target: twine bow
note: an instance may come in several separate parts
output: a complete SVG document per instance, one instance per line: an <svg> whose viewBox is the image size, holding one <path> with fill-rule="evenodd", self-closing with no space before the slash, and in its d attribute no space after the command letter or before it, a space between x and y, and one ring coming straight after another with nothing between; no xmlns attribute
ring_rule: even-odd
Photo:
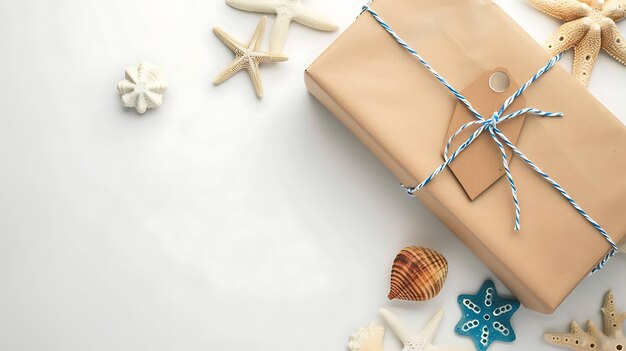
<svg viewBox="0 0 626 351"><path fill-rule="evenodd" d="M503 116L505 110L532 84L560 60L561 54L555 56L530 79L505 101L501 108L493 114L491 118L485 119L462 94L452 87L445 78L435 71L430 64L393 31L389 25L375 12L368 5L364 5L363 12L368 11L373 17L395 40L411 54L428 70L460 101L466 106L476 119L461 126L449 139L444 151L444 162L429 176L421 183L415 187L405 187L406 191L412 196L429 183L443 170L449 166L468 146L486 130L487 130L500 150L505 170L511 189L515 210L515 224L514 228L517 232L521 228L520 221L521 212L515 182L510 171L508 158L505 151L504 145L511 149L513 153L521 159L545 180L553 186L606 240L612 249L591 272L592 274L603 268L610 259L619 251L619 247L602 227L582 209L574 199L555 181L538 167L509 140L498 128L499 123L519 116L528 113L543 117L562 117L563 113L542 111L534 108L525 108ZM449 156L449 149L453 140L467 128L474 125L479 126L473 134Z"/></svg>
<svg viewBox="0 0 626 351"><path fill-rule="evenodd" d="M499 123L529 113L543 117L561 117L564 115L560 112L548 112L532 108L525 108L509 114L502 117L505 110L536 80L544 73L550 69L560 58L560 56L556 56L541 70L511 96L505 102L498 111L494 112L491 118L486 119L471 106L471 103L465 99L464 103L469 107L477 120L469 122L461 126L450 138L445 147L444 154L445 162L441 165L428 177L416 187L412 188L407 188L407 192L411 195L425 186L444 169L448 167L464 150L486 130L488 131L501 152L502 161L512 193L513 201L515 208L515 224L514 229L517 231L521 229L520 218L521 212L517 195L517 189L511 172L509 166L509 161L502 141L515 152L516 148L500 130L498 127ZM459 134L472 125L479 125L480 127L449 157L449 149L453 141Z"/></svg>

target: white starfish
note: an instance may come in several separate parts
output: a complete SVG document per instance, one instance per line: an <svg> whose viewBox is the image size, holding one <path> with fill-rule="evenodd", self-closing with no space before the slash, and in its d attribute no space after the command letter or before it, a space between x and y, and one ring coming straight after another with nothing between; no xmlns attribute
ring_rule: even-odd
<svg viewBox="0 0 626 351"><path fill-rule="evenodd" d="M400 319L389 311L381 308L380 313L403 344L404 346L403 351L469 351L468 349L455 347L440 347L432 345L432 341L435 334L438 329L440 323L443 316L443 310L439 310L431 319L426 326L421 332L414 334L409 333L408 330Z"/></svg>
<svg viewBox="0 0 626 351"><path fill-rule="evenodd" d="M321 13L314 12L305 7L301 4L301 0L225 0L228 5L241 10L248 11L266 13L272 13L277 15L276 22L272 31L270 39L270 52L281 52L284 46L290 24L293 21L312 28L324 31L335 31L338 27L334 23L327 21Z"/></svg>
<svg viewBox="0 0 626 351"><path fill-rule="evenodd" d="M245 69L248 73L255 89L258 98L262 98L263 92L259 66L261 63L286 61L288 58L284 55L265 52L259 50L267 18L266 16L262 16L252 37L248 43L243 43L237 40L221 29L216 27L214 30L215 35L235 54L235 58L214 80L214 85L219 85L230 78L239 71Z"/></svg>

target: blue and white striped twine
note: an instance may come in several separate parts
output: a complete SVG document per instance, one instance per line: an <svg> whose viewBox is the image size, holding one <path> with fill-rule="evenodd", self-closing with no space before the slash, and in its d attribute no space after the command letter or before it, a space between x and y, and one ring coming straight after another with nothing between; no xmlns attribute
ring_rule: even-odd
<svg viewBox="0 0 626 351"><path fill-rule="evenodd" d="M519 116L528 113L543 117L563 117L561 112L547 112L532 108L527 108L502 116L504 112L527 88L560 60L561 54L555 56L529 80L504 102L500 109L493 114L491 118L485 119L460 92L453 88L447 80L434 70L430 64L393 31L391 27L375 12L366 4L362 10L369 12L373 17L395 40L411 54L428 70L460 101L467 107L477 120L462 125L449 139L444 150L445 162L435 169L433 173L421 183L415 187L404 187L409 195L414 196L416 191L420 190L434 179L440 172L446 168L475 140L487 129L500 150L504 167L511 190L515 209L515 231L521 230L520 217L521 213L517 195L517 189L509 167L509 163L503 143L536 172L556 189L608 242L612 249L591 272L592 274L603 268L610 259L619 251L619 247L601 226L585 212L569 194L555 181L538 167L513 144L498 128L499 123ZM449 149L454 139L464 130L473 125L479 126L473 134L449 156Z"/></svg>

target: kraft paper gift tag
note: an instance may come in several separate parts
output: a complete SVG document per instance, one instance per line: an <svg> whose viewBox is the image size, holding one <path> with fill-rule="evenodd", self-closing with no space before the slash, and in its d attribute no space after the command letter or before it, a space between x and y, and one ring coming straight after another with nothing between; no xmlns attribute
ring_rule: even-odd
<svg viewBox="0 0 626 351"><path fill-rule="evenodd" d="M451 164L450 168L472 201L505 174L500 151L487 132L483 134ZM501 107L503 101L517 91L521 85L510 80L510 74L506 68L500 67L485 72L461 92L484 117L488 118ZM458 101L454 111L446 138L446 142L464 124L476 120L475 116L470 112L464 104ZM499 127L511 142L516 143L519 137L526 117L522 115L514 119L507 121ZM456 137L451 144L449 150L450 154L456 150L478 127L468 128ZM525 99L523 95L518 97L505 113L519 110L524 107ZM501 76L506 77L507 84L500 89L496 88L491 82ZM512 151L507 148L506 153L508 160L512 161Z"/></svg>

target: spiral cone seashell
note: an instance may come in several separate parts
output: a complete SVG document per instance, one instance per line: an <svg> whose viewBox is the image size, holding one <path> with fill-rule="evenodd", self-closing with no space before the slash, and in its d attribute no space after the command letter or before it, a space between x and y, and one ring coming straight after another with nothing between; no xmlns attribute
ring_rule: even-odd
<svg viewBox="0 0 626 351"><path fill-rule="evenodd" d="M391 287L388 296L389 300L398 299L413 301L425 301L434 298L442 289L448 274L448 263L445 257L441 254L433 250L423 247L414 246L406 248L399 252L394 261L391 276Z"/></svg>
<svg viewBox="0 0 626 351"><path fill-rule="evenodd" d="M166 82L162 80L161 75L160 68L148 62L144 61L135 67L127 67L125 73L125 79L118 83L117 89L120 94L124 106L135 108L139 114L143 114L150 108L156 108L162 105L163 100L163 96L169 87Z"/></svg>

